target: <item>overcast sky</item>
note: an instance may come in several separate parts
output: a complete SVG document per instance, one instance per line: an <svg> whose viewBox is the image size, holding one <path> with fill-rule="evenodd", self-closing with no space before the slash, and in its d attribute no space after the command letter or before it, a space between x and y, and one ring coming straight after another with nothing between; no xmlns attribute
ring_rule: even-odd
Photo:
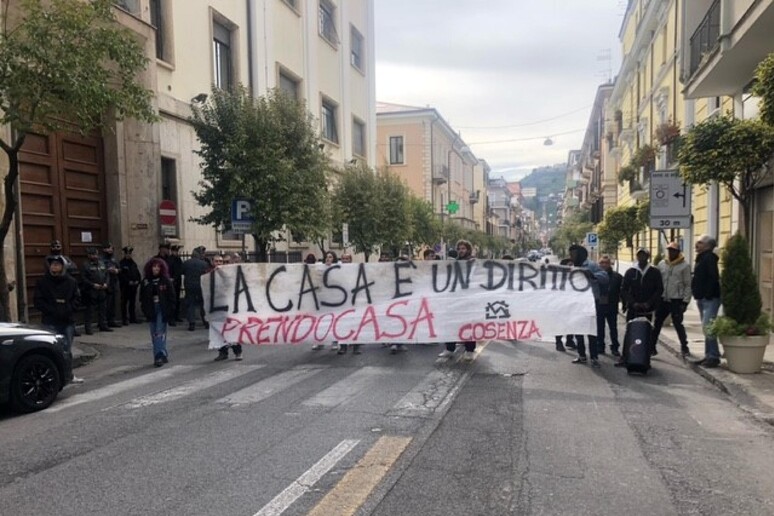
<svg viewBox="0 0 774 516"><path fill-rule="evenodd" d="M377 100L386 102L435 107L454 128L458 129L477 157L487 160L496 174L515 179L537 166L565 162L569 150L580 147L597 86L605 81L612 64L613 76L620 64L618 35L626 0L376 0L376 70ZM608 50L612 51L612 62L599 59ZM546 136L555 141L553 146L543 146ZM494 143L503 140L523 140Z"/></svg>

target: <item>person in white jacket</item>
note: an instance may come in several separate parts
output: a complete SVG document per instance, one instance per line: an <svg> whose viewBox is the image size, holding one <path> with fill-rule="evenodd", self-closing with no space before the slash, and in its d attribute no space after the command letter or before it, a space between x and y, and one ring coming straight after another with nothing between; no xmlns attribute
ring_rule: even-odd
<svg viewBox="0 0 774 516"><path fill-rule="evenodd" d="M656 346L661 329L666 318L670 315L681 346L681 352L684 357L690 356L687 337L683 322L683 315L691 298L691 268L681 251L680 246L675 242L671 242L667 247L668 257L657 265L661 274L664 287L663 294L663 301L656 310L651 349L653 355L657 354Z"/></svg>

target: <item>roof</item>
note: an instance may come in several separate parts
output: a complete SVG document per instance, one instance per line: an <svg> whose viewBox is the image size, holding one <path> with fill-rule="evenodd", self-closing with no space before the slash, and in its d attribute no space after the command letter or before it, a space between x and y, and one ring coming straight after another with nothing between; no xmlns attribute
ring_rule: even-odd
<svg viewBox="0 0 774 516"><path fill-rule="evenodd" d="M431 110L434 108L427 107L423 107L413 106L401 104L382 102L376 102L376 110L377 114L382 113L395 113Z"/></svg>

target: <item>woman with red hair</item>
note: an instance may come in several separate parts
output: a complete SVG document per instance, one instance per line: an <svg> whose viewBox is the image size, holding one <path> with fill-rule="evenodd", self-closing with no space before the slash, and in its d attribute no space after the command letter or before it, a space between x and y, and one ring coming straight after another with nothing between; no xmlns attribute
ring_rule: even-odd
<svg viewBox="0 0 774 516"><path fill-rule="evenodd" d="M175 313L175 293L173 281L169 278L168 266L162 258L154 257L144 266L144 278L141 284L140 293L141 308L149 323L154 355L154 367L160 367L168 362L168 354L166 346L167 322L174 321Z"/></svg>

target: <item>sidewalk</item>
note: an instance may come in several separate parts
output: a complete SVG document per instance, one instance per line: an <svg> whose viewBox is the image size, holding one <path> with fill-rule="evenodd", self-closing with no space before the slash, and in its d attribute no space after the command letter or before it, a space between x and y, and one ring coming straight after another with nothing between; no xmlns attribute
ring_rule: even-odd
<svg viewBox="0 0 774 516"><path fill-rule="evenodd" d="M79 367L99 357L101 348L107 347L138 350L151 350L150 330L147 323L139 323L117 328L112 332L105 332L95 331L93 335L85 335L81 329L82 335L74 338L73 349L73 367ZM208 332L198 323L195 331L188 331L188 322L183 322L174 327L168 327L167 344L187 344L202 343L208 341Z"/></svg>
<svg viewBox="0 0 774 516"><path fill-rule="evenodd" d="M704 358L704 340L698 310L692 302L685 314L684 323L688 338L690 351L693 356L684 362L686 366L691 368L731 397L735 404L755 417L770 424L774 425L774 346L769 345L766 350L763 367L759 374L739 374L730 372L723 360L719 368L704 368L692 362ZM680 358L680 345L673 327L665 325L661 332L659 340L661 350L666 350Z"/></svg>

